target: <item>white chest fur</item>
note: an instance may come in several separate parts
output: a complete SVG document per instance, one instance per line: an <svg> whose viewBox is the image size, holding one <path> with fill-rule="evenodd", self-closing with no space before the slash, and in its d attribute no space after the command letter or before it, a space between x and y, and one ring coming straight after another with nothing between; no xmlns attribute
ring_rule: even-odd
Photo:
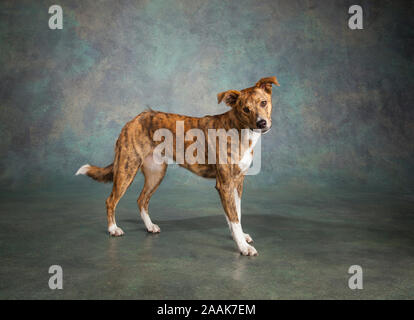
<svg viewBox="0 0 414 320"><path fill-rule="evenodd" d="M242 148L242 153L238 165L241 171L244 172L248 170L250 166L253 159L253 155L252 152L257 142L260 138L262 133L258 132L250 131L249 134L249 138L245 140L248 142L244 143L248 146L249 144L249 139L251 142L250 146L246 148L246 147Z"/></svg>

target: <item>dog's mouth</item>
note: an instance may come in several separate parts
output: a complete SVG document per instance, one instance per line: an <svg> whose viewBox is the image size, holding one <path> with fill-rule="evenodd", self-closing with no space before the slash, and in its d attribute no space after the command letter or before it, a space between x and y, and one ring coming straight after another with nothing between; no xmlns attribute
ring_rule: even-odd
<svg viewBox="0 0 414 320"><path fill-rule="evenodd" d="M271 127L267 128L261 130L261 134L263 135L270 131L271 129Z"/></svg>

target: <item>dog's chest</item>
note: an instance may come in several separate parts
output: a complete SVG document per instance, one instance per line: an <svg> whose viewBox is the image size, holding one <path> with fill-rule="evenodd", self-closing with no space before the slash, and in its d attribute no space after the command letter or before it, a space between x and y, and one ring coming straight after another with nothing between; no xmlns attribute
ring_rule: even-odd
<svg viewBox="0 0 414 320"><path fill-rule="evenodd" d="M250 166L253 159L253 157L252 150L249 150L245 152L238 164L238 166L242 172L245 172Z"/></svg>
<svg viewBox="0 0 414 320"><path fill-rule="evenodd" d="M253 150L261 135L262 134L254 132L250 134L250 139L251 143L249 147L245 149L243 154L241 154L240 160L238 164L238 166L242 172L244 172L248 170L252 162L253 158Z"/></svg>

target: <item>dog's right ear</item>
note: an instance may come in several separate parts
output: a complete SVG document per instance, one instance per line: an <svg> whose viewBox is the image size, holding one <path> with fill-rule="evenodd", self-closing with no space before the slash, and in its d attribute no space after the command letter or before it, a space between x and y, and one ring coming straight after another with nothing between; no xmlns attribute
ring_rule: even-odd
<svg viewBox="0 0 414 320"><path fill-rule="evenodd" d="M222 92L218 94L217 95L218 104L220 104L223 100L228 106L233 107L234 107L240 95L240 92L236 90L227 90L229 91Z"/></svg>

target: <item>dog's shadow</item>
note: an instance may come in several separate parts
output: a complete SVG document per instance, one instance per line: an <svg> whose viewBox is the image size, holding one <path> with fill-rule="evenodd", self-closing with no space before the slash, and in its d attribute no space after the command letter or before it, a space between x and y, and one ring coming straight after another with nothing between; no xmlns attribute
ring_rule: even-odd
<svg viewBox="0 0 414 320"><path fill-rule="evenodd" d="M224 216L225 215L211 215L213 216L195 217L163 220L155 219L152 221L159 225L162 233L178 232L203 231L224 238L232 238L228 230L228 225ZM242 217L243 226L247 232L251 231L265 236L266 235L258 231L263 228L267 229L278 226L285 225L291 220L285 217L260 214L255 215L246 215ZM147 231L141 219L137 217L137 219L125 219L120 221L126 231L132 232L137 231Z"/></svg>
<svg viewBox="0 0 414 320"><path fill-rule="evenodd" d="M163 233L170 232L176 232L201 231L205 231L209 230L222 228L228 226L224 217L225 216L216 215L212 216L198 217L175 219L161 220L157 219L153 219L153 222L157 224L161 227ZM121 224L122 223L129 228L133 231L142 230L146 230L145 226L140 218L135 219L129 219L121 220Z"/></svg>
<svg viewBox="0 0 414 320"><path fill-rule="evenodd" d="M163 220L153 219L153 222L160 226L162 234L188 232L193 232L195 231L203 234L207 234L210 238L225 240L231 240L232 238L224 215L211 215L213 216L195 217ZM259 216L243 216L243 221L252 234L261 234L257 232L261 225L268 223L269 216L261 215ZM135 232L146 232L145 226L140 218L135 219L125 219L120 221L126 233ZM234 248L232 242L216 243L210 241L207 243L203 242L203 245L208 245L212 247L230 252L234 252ZM158 234L148 234L146 243L150 248L153 243L152 239L158 238ZM200 239L194 239L193 242L198 242ZM263 236L253 237L259 239Z"/></svg>

